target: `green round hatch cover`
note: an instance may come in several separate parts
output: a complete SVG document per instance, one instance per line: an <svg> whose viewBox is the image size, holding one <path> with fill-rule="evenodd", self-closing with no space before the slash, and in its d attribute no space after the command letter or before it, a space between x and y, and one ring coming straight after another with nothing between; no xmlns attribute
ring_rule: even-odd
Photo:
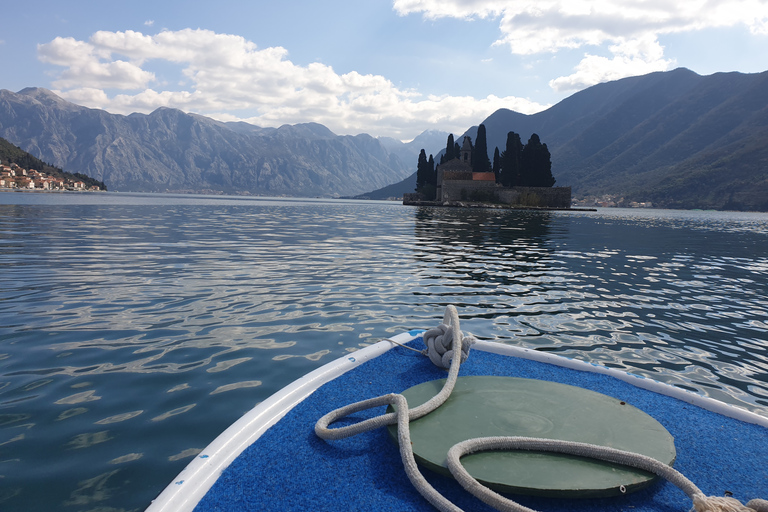
<svg viewBox="0 0 768 512"><path fill-rule="evenodd" d="M417 462L427 468L450 476L446 464L447 451L455 444L471 438L493 436L523 436L566 440L601 445L642 454L671 465L676 455L673 437L658 421L636 408L612 397L577 387L546 381L507 377L469 376L459 378L451 396L440 408L410 424L413 449ZM462 463L469 473L486 486L501 492L559 497L596 497L617 495L637 490L651 483L657 477L650 473L606 462L566 455L530 451L498 452L492 451L468 455L462 458ZM402 392L411 408L421 405L438 393L446 380L442 379L419 384ZM388 428L393 438L397 439L397 425Z"/></svg>

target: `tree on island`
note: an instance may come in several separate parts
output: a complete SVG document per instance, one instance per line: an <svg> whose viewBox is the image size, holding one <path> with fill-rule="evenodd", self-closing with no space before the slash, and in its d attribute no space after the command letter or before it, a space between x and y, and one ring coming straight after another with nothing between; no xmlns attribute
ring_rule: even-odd
<svg viewBox="0 0 768 512"><path fill-rule="evenodd" d="M519 134L509 131L507 135L505 150L501 153L500 160L500 168L499 179L501 184L506 187L511 187L521 185L521 157L523 146Z"/></svg>
<svg viewBox="0 0 768 512"><path fill-rule="evenodd" d="M472 162L473 172L491 172L491 163L488 158L487 142L486 135L486 127L481 123L478 128L475 144L472 153Z"/></svg>
<svg viewBox="0 0 768 512"><path fill-rule="evenodd" d="M546 144L542 144L538 135L533 133L521 153L521 185L532 187L552 187L556 181L551 172L551 156Z"/></svg>
<svg viewBox="0 0 768 512"><path fill-rule="evenodd" d="M500 181L500 155L498 147L495 147L492 165L492 171L495 176L495 180L498 184Z"/></svg>
<svg viewBox="0 0 768 512"><path fill-rule="evenodd" d="M427 200L431 200L434 199L436 191L436 175L433 155L430 155L428 160L424 149L421 149L418 159L416 176L417 180L416 187L416 192L424 195Z"/></svg>
<svg viewBox="0 0 768 512"><path fill-rule="evenodd" d="M431 195L434 197L436 192L437 180L437 175L435 163L434 159L431 153L428 160L428 186L433 186L434 190Z"/></svg>
<svg viewBox="0 0 768 512"><path fill-rule="evenodd" d="M535 132L524 146L518 133L508 132L507 136L506 147L500 158L500 171L498 181L505 187L523 186L528 187L552 187L556 181L551 172L551 156L546 144L541 143L539 136Z"/></svg>
<svg viewBox="0 0 768 512"><path fill-rule="evenodd" d="M456 147L453 134L449 134L446 145L446 149L440 160L440 164L449 161L459 155L457 154L455 149Z"/></svg>
<svg viewBox="0 0 768 512"><path fill-rule="evenodd" d="M416 190L417 192L427 184L427 168L428 162L426 154L424 149L421 149L418 159L417 167L416 186Z"/></svg>

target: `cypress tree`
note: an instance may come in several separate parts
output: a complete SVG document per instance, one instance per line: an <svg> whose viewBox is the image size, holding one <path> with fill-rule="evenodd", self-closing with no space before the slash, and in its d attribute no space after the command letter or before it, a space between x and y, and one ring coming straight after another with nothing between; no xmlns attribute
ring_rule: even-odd
<svg viewBox="0 0 768 512"><path fill-rule="evenodd" d="M423 188L428 182L429 176L428 167L428 162L425 151L424 149L421 149L418 159L417 167L416 186L416 192L421 192Z"/></svg>
<svg viewBox="0 0 768 512"><path fill-rule="evenodd" d="M496 182L499 183L500 181L500 156L498 147L495 147L493 159L492 170L494 173Z"/></svg>
<svg viewBox="0 0 768 512"><path fill-rule="evenodd" d="M459 154L455 152L455 145L454 138L453 134L449 134L447 141L446 150L444 156L444 161L449 161L454 158Z"/></svg>
<svg viewBox="0 0 768 512"><path fill-rule="evenodd" d="M491 164L488 158L487 142L486 137L486 127L481 123L478 128L477 135L472 155L472 161L473 172L489 172L491 169Z"/></svg>
<svg viewBox="0 0 768 512"><path fill-rule="evenodd" d="M521 155L523 147L519 134L511 131L507 135L506 146L500 157L500 177L502 185L508 187L517 186L521 184Z"/></svg>
<svg viewBox="0 0 768 512"><path fill-rule="evenodd" d="M435 166L435 162L432 154L429 155L428 163L427 168L429 172L429 178L428 183L436 187L437 181L437 176Z"/></svg>
<svg viewBox="0 0 768 512"><path fill-rule="evenodd" d="M523 149L521 155L521 185L525 186L540 187L550 187L556 182L551 173L551 157L546 144L542 144L538 135L533 133L528 142Z"/></svg>
<svg viewBox="0 0 768 512"><path fill-rule="evenodd" d="M547 187L551 187L555 184L556 180L552 174L551 169L551 155L546 144L547 143L542 144L541 157L541 165L538 180L540 184L539 186Z"/></svg>

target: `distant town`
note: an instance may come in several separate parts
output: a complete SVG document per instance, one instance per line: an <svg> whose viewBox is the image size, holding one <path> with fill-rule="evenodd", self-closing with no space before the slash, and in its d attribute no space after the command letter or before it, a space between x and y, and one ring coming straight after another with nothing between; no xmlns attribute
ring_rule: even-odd
<svg viewBox="0 0 768 512"><path fill-rule="evenodd" d="M14 163L8 165L0 164L0 189L35 190L66 191L100 191L103 189L97 185L87 186L85 182L76 178L58 177L52 176L44 172L31 169L26 169Z"/></svg>
<svg viewBox="0 0 768 512"><path fill-rule="evenodd" d="M606 194L601 196L588 196L581 198L573 199L572 203L574 207L609 207L632 208L652 208L654 207L653 203L649 201L645 202L640 202L628 200L622 196Z"/></svg>

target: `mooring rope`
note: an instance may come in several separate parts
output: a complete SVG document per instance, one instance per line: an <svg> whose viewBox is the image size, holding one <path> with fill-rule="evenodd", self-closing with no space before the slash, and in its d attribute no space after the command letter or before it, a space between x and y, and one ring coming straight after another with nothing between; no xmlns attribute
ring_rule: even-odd
<svg viewBox="0 0 768 512"><path fill-rule="evenodd" d="M460 365L467 358L472 339L461 334L458 315L454 306L448 305L441 325L424 333L427 354L435 365L449 370L445 384L438 394L421 406L409 410L406 398L402 395L393 393L354 403L330 412L318 420L315 426L315 435L326 440L342 439L397 422L400 453L407 476L419 493L441 512L462 512L462 510L443 496L429 484L418 469L411 446L409 422L428 414L442 405L449 397L457 381ZM487 504L502 512L537 512L495 492L480 483L465 470L460 461L462 456L482 451L497 450L533 450L570 454L602 460L649 471L665 479L683 491L692 501L695 512L768 512L768 500L754 499L744 505L732 497L707 497L686 477L668 465L643 455L602 446L575 442L538 438L501 436L470 439L456 444L449 450L447 460L448 469L463 488ZM384 405L393 405L395 411L343 427L331 428L330 424L354 413Z"/></svg>
<svg viewBox="0 0 768 512"><path fill-rule="evenodd" d="M342 439L384 426L397 423L401 458L408 478L420 494L439 510L446 512L463 512L459 508L434 489L419 471L411 448L409 422L423 416L436 409L448 399L458 378L462 357L452 357L447 378L440 392L427 402L409 410L406 398L400 394L389 394L351 404L330 412L318 420L315 426L315 432L318 437L327 440ZM458 314L454 306L447 306L442 323L438 328L440 335L436 332L431 333L451 338L453 342L452 349L454 354L463 353L462 348L464 341L459 326ZM385 414L343 427L329 428L330 424L351 414L383 405L392 405L396 410L392 413ZM468 338L467 344L471 343Z"/></svg>

